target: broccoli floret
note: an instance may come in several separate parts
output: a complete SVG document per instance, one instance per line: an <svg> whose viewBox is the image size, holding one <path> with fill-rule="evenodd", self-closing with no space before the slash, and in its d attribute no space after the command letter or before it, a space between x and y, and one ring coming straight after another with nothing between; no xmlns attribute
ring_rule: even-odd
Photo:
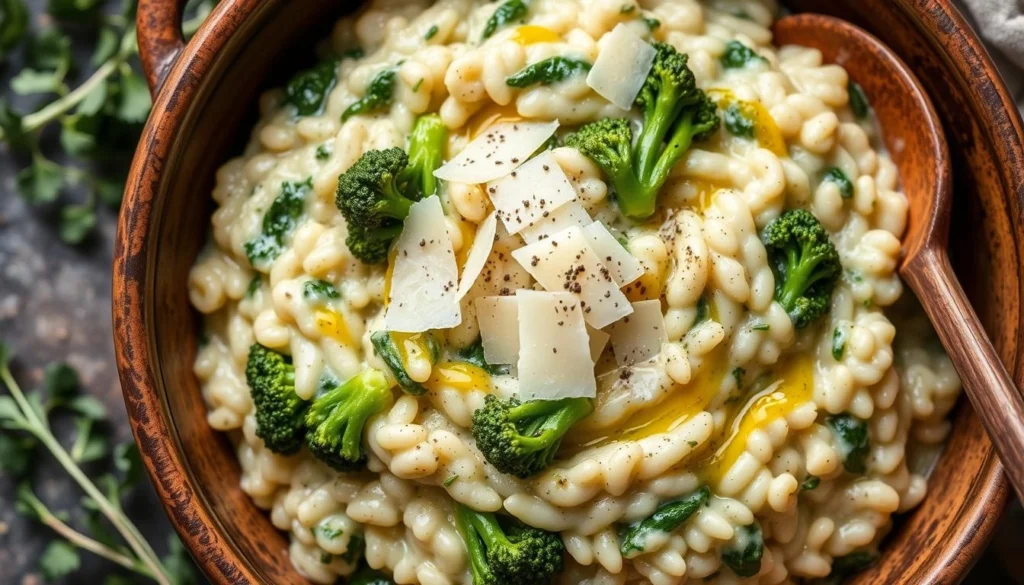
<svg viewBox="0 0 1024 585"><path fill-rule="evenodd" d="M549 466L553 460L563 437L574 424L591 413L593 409L592 400L585 398L567 398L553 401L533 400L522 404L516 397L503 400L488 394L483 407L474 412L471 429L478 447L490 463L501 472L524 478L531 476Z"/></svg>
<svg viewBox="0 0 1024 585"><path fill-rule="evenodd" d="M466 545L474 585L544 585L563 569L564 544L558 534L527 526L509 518L499 518L493 513L475 511L462 504L456 503L456 525Z"/></svg>
<svg viewBox="0 0 1024 585"><path fill-rule="evenodd" d="M357 162L339 177L335 203L346 219L349 232L345 242L354 256L365 263L379 263L386 259L391 242L401 232L402 224L413 203L425 196L433 195L437 190L437 183L433 173L441 164L447 140L447 129L436 115L422 116L415 125L410 140L409 154L397 147L381 150L369 150Z"/></svg>
<svg viewBox="0 0 1024 585"><path fill-rule="evenodd" d="M583 126L567 138L566 144L579 150L598 164L610 179L622 214L632 219L643 220L655 212L657 196L673 168L685 154L693 141L707 139L718 127L720 122L715 105L705 93L696 87L695 78L687 63L688 57L666 43L655 43L657 54L648 76L635 101L643 113L643 123L635 147L632 143L632 132L628 119L606 119Z"/></svg>
<svg viewBox="0 0 1024 585"><path fill-rule="evenodd" d="M775 276L775 298L788 313L797 330L806 327L828 311L831 295L841 271L839 255L827 232L817 219L809 211L799 209L787 211L767 225L762 235L769 257L769 261Z"/></svg>
<svg viewBox="0 0 1024 585"><path fill-rule="evenodd" d="M358 469L365 464L366 457L362 448L363 429L370 418L387 408L392 399L390 385L382 372L369 368L340 385L317 398L310 407L306 416L306 445L313 455L336 470L347 471Z"/></svg>
<svg viewBox="0 0 1024 585"><path fill-rule="evenodd" d="M295 393L295 376L294 367L288 357L267 348L259 344L255 344L250 347L246 370L246 377L256 411L255 416L257 424L256 435L264 441L265 446L275 453L286 455L295 454L302 446L305 429L305 417L309 404Z"/></svg>
<svg viewBox="0 0 1024 585"><path fill-rule="evenodd" d="M407 196L417 200L436 194L438 181L433 172L442 165L447 144L448 130L437 114L429 114L417 119L409 139L409 158L408 165L400 177L400 183L406 185Z"/></svg>

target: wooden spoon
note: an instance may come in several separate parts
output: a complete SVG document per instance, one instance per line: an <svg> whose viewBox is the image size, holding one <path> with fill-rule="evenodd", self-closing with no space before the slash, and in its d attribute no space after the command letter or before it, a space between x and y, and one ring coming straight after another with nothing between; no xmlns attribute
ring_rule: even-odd
<svg viewBox="0 0 1024 585"><path fill-rule="evenodd" d="M798 14L779 19L773 27L775 45L790 44L818 48L826 61L842 65L865 92L880 123L889 153L899 169L903 188L909 200L909 225L903 238L904 256L898 271L919 299L961 378L969 398L995 446L1018 498L1024 501L1024 399L1004 367L952 271L947 252L951 199L951 165L942 127L932 103L909 68L887 46L862 29L843 20L816 14Z"/></svg>

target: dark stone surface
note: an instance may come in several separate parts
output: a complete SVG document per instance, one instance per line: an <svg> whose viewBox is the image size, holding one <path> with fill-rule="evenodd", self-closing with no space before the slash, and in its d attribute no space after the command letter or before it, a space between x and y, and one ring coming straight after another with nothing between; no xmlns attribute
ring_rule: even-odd
<svg viewBox="0 0 1024 585"><path fill-rule="evenodd" d="M40 384L43 365L56 360L66 360L80 372L85 390L100 399L110 411L111 432L117 441L130 440L130 436L113 358L110 310L110 267L116 220L115 212L101 206L97 233L83 245L71 248L57 237L55 208L30 208L16 193L14 175L24 162L0 146L0 337L14 346L17 356L15 374L26 389ZM37 560L53 534L47 529L18 515L13 508L14 485L10 479L0 476L0 584L32 585L43 582L37 571ZM966 582L974 584L1012 583L1011 574L1024 584L1024 569L1018 535L1011 535L1011 528L1022 521L1019 505L1004 519L997 540ZM148 482L134 491L126 503L128 512L159 553L164 551L171 531L163 510ZM77 508L80 493L48 455L41 454L34 473L36 492L56 510ZM100 584L112 565L83 553L83 568L61 584ZM0 91L5 94L20 59L17 53L6 67L0 66ZM68 426L58 425L59 436L70 438ZM32 1L33 9L38 15L42 2ZM71 192L65 195L72 200L82 195Z"/></svg>

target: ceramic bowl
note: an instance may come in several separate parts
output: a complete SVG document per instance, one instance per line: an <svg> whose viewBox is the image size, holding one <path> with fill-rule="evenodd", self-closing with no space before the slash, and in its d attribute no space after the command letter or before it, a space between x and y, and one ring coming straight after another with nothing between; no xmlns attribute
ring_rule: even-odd
<svg viewBox="0 0 1024 585"><path fill-rule="evenodd" d="M223 0L187 47L180 38L182 0L143 0L139 3L138 30L142 61L155 95L153 109L135 156L121 212L113 271L113 315L117 360L130 421L145 464L171 520L203 570L217 584L297 585L307 583L289 563L286 539L239 488L239 467L229 440L206 425L204 402L192 370L201 320L190 307L185 285L189 269L206 239L215 169L240 149L256 117L257 94L312 60L310 39L327 35L326 25L358 5L352 2L265 0ZM786 5L794 11L813 10L849 19L877 35L911 66L930 94L943 121L952 156L955 185L951 251L959 277L1001 355L1020 387L1024 372L1021 258L1024 254L1024 134L1017 110L981 43L948 0L793 0ZM856 583L948 584L961 580L985 547L1008 498L1008 489L998 459L968 401L962 398L953 416L953 431L931 477L928 496L918 508L898 519L879 563L858 577Z"/></svg>

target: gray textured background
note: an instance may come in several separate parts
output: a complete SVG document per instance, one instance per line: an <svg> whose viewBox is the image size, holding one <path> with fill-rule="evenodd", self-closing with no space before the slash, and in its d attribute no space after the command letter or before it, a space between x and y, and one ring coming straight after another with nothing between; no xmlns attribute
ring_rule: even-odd
<svg viewBox="0 0 1024 585"><path fill-rule="evenodd" d="M66 360L78 369L87 390L105 403L111 414L112 433L118 441L130 438L113 357L110 311L110 267L116 221L115 212L100 206L98 232L80 247L68 247L57 237L55 208L31 208L17 196L13 176L24 162L0 147L0 337L14 345L18 356L15 373L26 389L41 382L43 365L54 360ZM20 518L12 508L13 483L0 475L0 585L33 585L41 582L35 563L52 535L48 529ZM1024 549L1018 528L1024 520L1018 506L1005 516L993 545L966 582L975 585L1024 582ZM129 513L159 552L164 552L170 529L162 508L148 483L136 490L127 503ZM75 507L80 494L48 456L40 455L37 493L56 510ZM111 566L83 552L83 569L62 583L99 585ZM20 69L16 58L0 69L0 87L8 88L10 77ZM43 1L29 0L37 14L42 10ZM76 193L70 192L65 197L76 200Z"/></svg>

